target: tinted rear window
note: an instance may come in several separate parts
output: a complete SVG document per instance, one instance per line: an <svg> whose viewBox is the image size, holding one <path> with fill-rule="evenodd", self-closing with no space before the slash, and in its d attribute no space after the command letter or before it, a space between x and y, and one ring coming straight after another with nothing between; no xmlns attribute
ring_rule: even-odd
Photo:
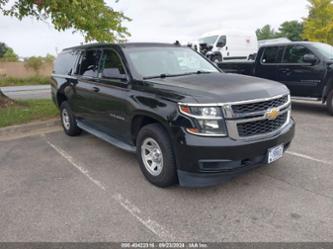
<svg viewBox="0 0 333 249"><path fill-rule="evenodd" d="M283 51L283 47L279 47L275 46L277 47L269 47L265 48L261 59L261 63L263 64L280 63L281 63Z"/></svg>
<svg viewBox="0 0 333 249"><path fill-rule="evenodd" d="M76 58L77 54L73 51L67 51L59 54L55 62L54 69L54 73L57 74L68 75L72 73L72 71Z"/></svg>

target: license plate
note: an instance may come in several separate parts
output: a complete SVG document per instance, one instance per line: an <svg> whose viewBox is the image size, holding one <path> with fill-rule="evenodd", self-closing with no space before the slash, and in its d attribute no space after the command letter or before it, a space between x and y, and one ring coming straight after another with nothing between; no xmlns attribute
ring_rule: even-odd
<svg viewBox="0 0 333 249"><path fill-rule="evenodd" d="M284 148L284 146L282 145L280 145L269 149L268 152L268 164L269 164L279 159L283 156Z"/></svg>

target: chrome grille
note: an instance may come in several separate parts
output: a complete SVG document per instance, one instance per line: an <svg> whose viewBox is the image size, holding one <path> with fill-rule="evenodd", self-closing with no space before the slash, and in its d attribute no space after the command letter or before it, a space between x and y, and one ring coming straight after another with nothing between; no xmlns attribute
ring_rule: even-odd
<svg viewBox="0 0 333 249"><path fill-rule="evenodd" d="M234 139L259 139L264 137L273 135L280 131L290 120L290 114L291 106L290 95L282 95L266 99L262 99L232 103L224 104L223 107L225 120L229 136ZM274 120L269 120L267 117L267 113L271 108L276 108L280 115Z"/></svg>
<svg viewBox="0 0 333 249"><path fill-rule="evenodd" d="M240 137L245 137L258 135L268 133L270 133L276 130L277 130L283 126L287 120L288 116L288 112L283 113L274 120L268 120L268 119L237 124L238 133Z"/></svg>
<svg viewBox="0 0 333 249"><path fill-rule="evenodd" d="M285 96L278 98L266 101L258 102L254 103L242 104L233 105L232 107L232 111L236 114L240 114L256 112L265 111L270 108L278 107L282 106L287 103L289 99L287 94Z"/></svg>

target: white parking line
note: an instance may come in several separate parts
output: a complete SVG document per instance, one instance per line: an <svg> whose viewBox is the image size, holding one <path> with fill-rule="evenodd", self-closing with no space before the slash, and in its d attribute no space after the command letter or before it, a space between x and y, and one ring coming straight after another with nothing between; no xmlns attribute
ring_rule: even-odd
<svg viewBox="0 0 333 249"><path fill-rule="evenodd" d="M317 162L330 165L333 165L333 163L328 161L315 158L310 156L295 152L291 151L287 151L286 153L291 155L305 159L311 160Z"/></svg>
<svg viewBox="0 0 333 249"><path fill-rule="evenodd" d="M77 163L76 163L72 157L60 148L53 144L45 138L46 142L55 150L72 165L76 168L83 174L91 181L101 189L105 191L106 189L103 185L102 183L90 176L89 172Z"/></svg>
<svg viewBox="0 0 333 249"><path fill-rule="evenodd" d="M128 200L124 198L121 194L117 193L113 197L119 204L129 212L132 216L136 218L143 224L151 231L155 234L161 239L165 241L175 241L175 239L171 234L171 233L167 231L159 224L155 221L150 219L149 217L145 219L142 217L141 210L133 204Z"/></svg>
<svg viewBox="0 0 333 249"><path fill-rule="evenodd" d="M162 240L167 241L175 241L175 237L168 231L163 228L160 224L153 220L148 216L147 217L142 213L140 209L119 193L115 193L112 197L113 199L127 211L142 224L149 230L157 236ZM65 159L83 174L92 182L102 190L106 192L106 187L99 181L95 179L90 175L88 170L83 167L80 163L76 162L73 157L60 148L49 141L44 134L40 136L42 136L49 145Z"/></svg>

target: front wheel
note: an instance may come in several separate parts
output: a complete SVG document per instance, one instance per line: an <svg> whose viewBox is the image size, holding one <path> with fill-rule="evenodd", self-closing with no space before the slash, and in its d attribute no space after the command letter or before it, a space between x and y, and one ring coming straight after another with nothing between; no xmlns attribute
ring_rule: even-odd
<svg viewBox="0 0 333 249"><path fill-rule="evenodd" d="M158 124L149 124L151 125L144 126L139 132L137 139L137 154L141 170L148 181L157 186L162 187L167 187L173 185L177 182L176 165L174 155L168 134L162 126Z"/></svg>
<svg viewBox="0 0 333 249"><path fill-rule="evenodd" d="M332 116L333 114L333 91L332 89L327 98L327 107L328 111Z"/></svg>

